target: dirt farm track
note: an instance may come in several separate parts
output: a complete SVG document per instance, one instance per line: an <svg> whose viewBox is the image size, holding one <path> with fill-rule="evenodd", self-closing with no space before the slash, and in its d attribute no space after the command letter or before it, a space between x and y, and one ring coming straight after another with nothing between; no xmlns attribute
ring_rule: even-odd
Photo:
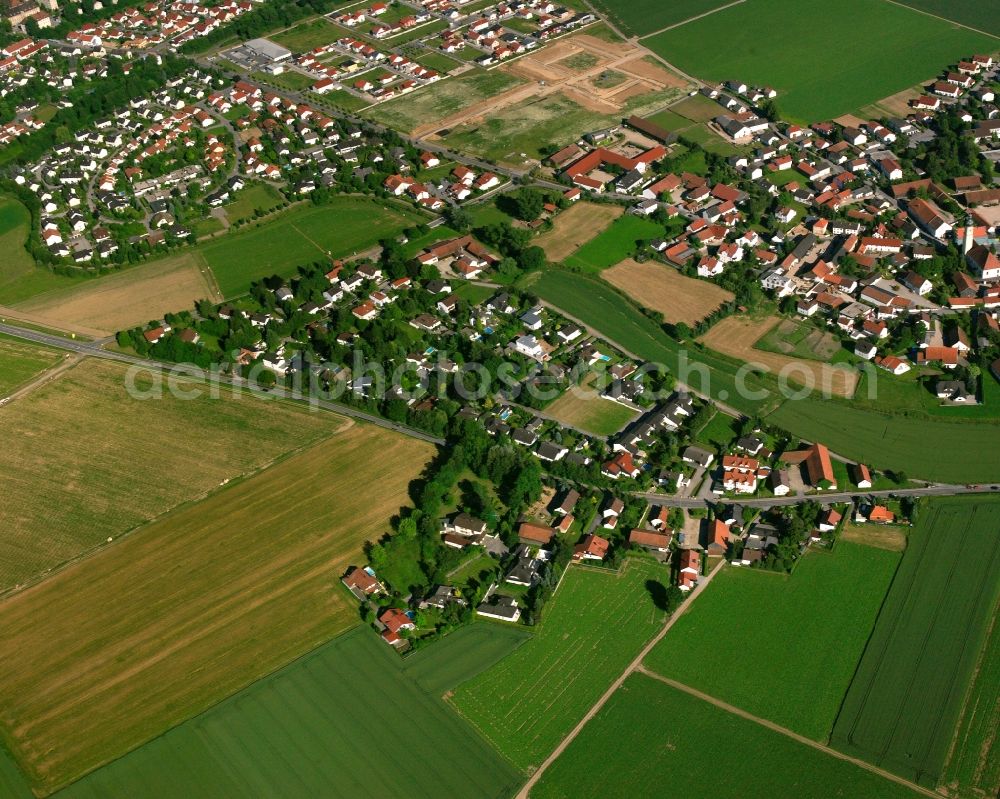
<svg viewBox="0 0 1000 799"><path fill-rule="evenodd" d="M587 109L597 113L612 115L621 112L629 98L670 88L688 87L687 81L651 60L644 48L632 44L610 43L586 34L580 34L547 46L540 51L500 67L504 72L530 81L481 102L470 105L454 114L428 122L415 128L412 134L418 137L426 136L441 129L476 122L499 109L522 102L560 93ZM593 82L609 70L622 74L625 80L605 89L596 87ZM562 63L580 55L589 56L590 64L581 70Z"/></svg>

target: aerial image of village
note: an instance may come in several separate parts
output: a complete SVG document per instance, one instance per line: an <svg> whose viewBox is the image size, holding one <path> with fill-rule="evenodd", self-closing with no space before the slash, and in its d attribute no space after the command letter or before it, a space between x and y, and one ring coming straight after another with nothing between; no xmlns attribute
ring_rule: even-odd
<svg viewBox="0 0 1000 799"><path fill-rule="evenodd" d="M996 799L1000 794L1000 0L0 0L0 799Z"/></svg>

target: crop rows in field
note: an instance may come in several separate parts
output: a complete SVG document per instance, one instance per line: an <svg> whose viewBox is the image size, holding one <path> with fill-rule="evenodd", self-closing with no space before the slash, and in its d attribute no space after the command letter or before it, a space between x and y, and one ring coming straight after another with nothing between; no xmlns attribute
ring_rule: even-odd
<svg viewBox="0 0 1000 799"><path fill-rule="evenodd" d="M939 780L968 687L1000 589L1000 503L983 498L942 500L929 505L910 537L910 544L833 729L832 745L916 781L933 786Z"/></svg>
<svg viewBox="0 0 1000 799"><path fill-rule="evenodd" d="M836 4L815 0L746 0L686 24L644 39L642 43L687 73L709 81L740 80L777 89L777 107L786 121L809 122L828 119L847 113L925 81L959 59L980 52L996 51L997 39L893 3L870 0L839 0ZM814 58L827 41L850 39L850 54L840 59L835 70L823 59Z"/></svg>
<svg viewBox="0 0 1000 799"><path fill-rule="evenodd" d="M702 700L644 674L634 674L574 739L532 790L532 799L635 799L639 797L695 797L699 799L832 799L915 799L919 795L907 788Z"/></svg>
<svg viewBox="0 0 1000 799"><path fill-rule="evenodd" d="M571 566L533 639L524 644L508 657L455 691L453 703L509 760L525 771L539 764L580 719L663 623L663 614L654 605L648 581L666 584L670 575L658 564L631 559L620 574Z"/></svg>
<svg viewBox="0 0 1000 799"><path fill-rule="evenodd" d="M668 3L661 0L597 0L594 4L612 23L630 35L646 35L669 26L676 25L692 18L712 11L728 4L732 0L672 0Z"/></svg>
<svg viewBox="0 0 1000 799"><path fill-rule="evenodd" d="M976 675L965 702L961 721L952 744L952 749L940 786L953 796L980 795L984 797L1000 795L1000 625L995 615L989 640L976 667Z"/></svg>
<svg viewBox="0 0 1000 799"><path fill-rule="evenodd" d="M650 669L825 744L899 562L899 554L841 541L833 552L815 551L804 556L789 577L762 570L728 569L716 577L712 584L653 649L644 664ZM768 675L761 681L751 675ZM816 680L803 675L823 675Z"/></svg>
<svg viewBox="0 0 1000 799"><path fill-rule="evenodd" d="M438 693L425 689L413 675L431 676L421 663L425 655L451 655L467 668L492 661L519 643L517 631L474 624L404 662L369 629L360 628L334 641L60 792L57 799L102 799L109 796L149 796L215 799L219 797L318 796L418 797L425 799L496 799L510 795L519 776L442 701ZM462 679L460 668L448 667L435 688ZM480 626L495 634L483 636Z"/></svg>

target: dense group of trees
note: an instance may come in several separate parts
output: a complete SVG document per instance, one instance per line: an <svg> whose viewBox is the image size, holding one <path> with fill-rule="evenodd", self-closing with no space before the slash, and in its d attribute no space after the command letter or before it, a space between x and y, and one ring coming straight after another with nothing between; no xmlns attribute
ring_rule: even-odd
<svg viewBox="0 0 1000 799"><path fill-rule="evenodd" d="M968 134L972 124L961 120L961 109L954 107L935 116L933 125L936 133L933 139L918 146L916 155L928 177L942 186L953 177L972 174L980 172L986 182L992 179L992 162L982 156L978 146Z"/></svg>
<svg viewBox="0 0 1000 799"><path fill-rule="evenodd" d="M188 59L165 53L158 64L154 58L143 58L133 63L127 75L118 61L109 58L107 77L99 81L84 83L66 93L65 98L73 104L69 107L60 107L43 129L21 139L21 148L15 161L21 163L33 162L50 150L54 145L71 141L76 134L91 127L93 122L124 107L133 99L147 97L160 89L168 81L178 77L194 66Z"/></svg>
<svg viewBox="0 0 1000 799"><path fill-rule="evenodd" d="M201 53L229 40L234 37L244 41L262 36L277 29L286 28L303 19L319 14L325 14L343 3L336 0L269 0L251 11L240 16L205 36L195 38L182 45L180 51L184 53Z"/></svg>
<svg viewBox="0 0 1000 799"><path fill-rule="evenodd" d="M388 584L392 592L386 603L404 607L407 596L426 596L439 584L448 584L448 573L463 561L465 554L442 544L439 524L449 508L457 505L460 510L488 520L494 531L513 549L516 544L516 530L519 517L542 493L542 473L539 461L528 452L506 440L493 440L478 423L454 419L447 433L447 444L413 489L414 507L403 512L392 533L369 545L366 553L373 568ZM473 591L465 598L469 606L464 609L455 608L437 621L439 635L466 620L472 608L481 601L495 573L489 569L485 580L478 581ZM470 472L493 487L495 497L476 481L460 481L460 476ZM568 563L570 552L549 565L547 575ZM528 605L539 610L544 601L541 591ZM553 578L546 575L544 581L547 586Z"/></svg>

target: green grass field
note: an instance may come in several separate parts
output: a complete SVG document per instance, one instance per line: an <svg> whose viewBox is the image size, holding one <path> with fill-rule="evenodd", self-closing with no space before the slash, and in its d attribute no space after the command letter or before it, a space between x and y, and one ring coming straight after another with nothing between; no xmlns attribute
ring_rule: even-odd
<svg viewBox="0 0 1000 799"><path fill-rule="evenodd" d="M986 421L954 421L921 413L909 415L878 413L870 404L810 396L799 400L781 399L775 379L750 373L738 381L739 362L698 346L683 347L667 336L657 323L644 315L621 294L595 276L554 269L533 276L524 287L603 333L606 338L643 359L665 365L683 381L748 415L767 416L768 420L806 439L821 441L843 456L884 469L904 470L911 477L963 483L1000 479L1000 461L988 454L1000 449L1000 424ZM890 402L875 406L891 411L898 410ZM981 453L984 457L969 457L969 453Z"/></svg>
<svg viewBox="0 0 1000 799"><path fill-rule="evenodd" d="M736 437L738 433L738 424L735 418L722 412L717 412L696 435L696 440L704 444L710 444L721 449L727 447Z"/></svg>
<svg viewBox="0 0 1000 799"><path fill-rule="evenodd" d="M47 347L0 334L0 398L5 397L43 371L59 363L63 358L63 353Z"/></svg>
<svg viewBox="0 0 1000 799"><path fill-rule="evenodd" d="M925 506L909 540L909 546L843 704L830 740L837 748L933 788L942 772L971 678L1000 594L1000 499L972 497L933 501Z"/></svg>
<svg viewBox="0 0 1000 799"><path fill-rule="evenodd" d="M368 628L360 628L337 639L58 793L59 799L87 799L111 796L146 796L203 798L265 796L357 796L450 799L499 799L511 795L519 780L518 774L440 699L442 693L518 646L523 634L513 629L476 624L403 661Z"/></svg>
<svg viewBox="0 0 1000 799"><path fill-rule="evenodd" d="M26 778L20 770L15 760L4 745L0 741L0 794L9 799L34 799L34 795Z"/></svg>
<svg viewBox="0 0 1000 799"><path fill-rule="evenodd" d="M230 222L234 222L251 218L254 213L267 211L284 203L284 198L273 186L263 183L256 183L245 187L234 194L233 200L223 207Z"/></svg>
<svg viewBox="0 0 1000 799"><path fill-rule="evenodd" d="M915 799L919 795L905 787L696 698L643 674L632 676L548 770L531 793L532 799L629 799L667 796L694 799L774 799L778 797L817 799L876 797L880 799ZM754 679L749 674L734 679Z"/></svg>
<svg viewBox="0 0 1000 799"><path fill-rule="evenodd" d="M669 26L677 24L728 4L732 0L673 0L666 2L659 0L598 0L594 4L609 20L626 33L632 35L645 35Z"/></svg>
<svg viewBox="0 0 1000 799"><path fill-rule="evenodd" d="M1000 5L993 3L985 3L980 0L899 0L902 4L921 11L943 17L953 21L1000 37Z"/></svg>
<svg viewBox="0 0 1000 799"><path fill-rule="evenodd" d="M998 40L889 3L870 0L842 0L834 7L821 0L750 0L642 41L645 45L688 73L714 82L737 78L753 83L771 85L779 92L775 102L785 118L794 121L812 121L831 118L860 108L927 79L965 55L997 49ZM851 55L838 63L836 70L815 55L831 40L851 40Z"/></svg>
<svg viewBox="0 0 1000 799"><path fill-rule="evenodd" d="M366 111L364 115L376 121L402 131L409 132L416 128L455 113L472 104L486 100L493 96L523 83L521 79L498 70L488 71L476 68L458 77L443 80L412 94L379 104Z"/></svg>
<svg viewBox="0 0 1000 799"><path fill-rule="evenodd" d="M302 91L312 86L315 82L315 78L293 70L286 70L281 73L276 75L263 72L255 72L251 73L251 78L257 82L271 84L276 87L286 89L290 91Z"/></svg>
<svg viewBox="0 0 1000 799"><path fill-rule="evenodd" d="M579 720L663 622L663 613L654 606L647 580L667 584L668 572L658 564L632 559L622 575L572 567L544 614L543 619L533 638L499 663L456 690L452 702L516 767L526 771L539 764Z"/></svg>
<svg viewBox="0 0 1000 799"><path fill-rule="evenodd" d="M826 741L900 558L898 553L839 541L834 552L813 552L804 557L790 576L759 570L731 568L722 573L647 657L647 668L821 742Z"/></svg>
<svg viewBox="0 0 1000 799"><path fill-rule="evenodd" d="M268 38L298 54L335 41L342 34L342 30L323 17L300 24L290 29Z"/></svg>
<svg viewBox="0 0 1000 799"><path fill-rule="evenodd" d="M975 405L946 407L942 405L935 395L921 379L921 370L912 370L903 376L893 376L883 372L876 372L875 396L869 398L870 378L863 374L856 391L854 404L860 407L869 407L874 410L887 409L913 415L928 415L936 417L943 421L1000 421L1000 384L988 369L981 376L981 402ZM940 370L927 369L932 374L940 374Z"/></svg>
<svg viewBox="0 0 1000 799"><path fill-rule="evenodd" d="M332 202L319 206L307 205L299 206L255 228L232 233L221 239L198 246L217 279L222 295L230 297L245 293L251 282L275 274L290 277L298 266L332 257L344 257L370 248L382 238L396 235L407 226L417 224L425 219L416 213L365 198L337 197Z"/></svg>
<svg viewBox="0 0 1000 799"><path fill-rule="evenodd" d="M567 266L589 273L595 273L612 266L632 255L636 250L637 242L649 240L665 234L663 226L647 218L627 213L618 218L605 230L582 246L564 261Z"/></svg>
<svg viewBox="0 0 1000 799"><path fill-rule="evenodd" d="M11 305L45 291L77 285L81 281L69 277L57 275L43 268L37 267L24 245L28 235L31 218L28 209L15 199L0 194L0 292L0 305Z"/></svg>
<svg viewBox="0 0 1000 799"><path fill-rule="evenodd" d="M995 422L954 421L932 418L924 414L890 415L838 400L805 399L800 401L787 401L767 420L809 440L822 440L830 449L856 461L875 464L878 468L904 470L910 477L961 483L1000 480L1000 460L986 453L996 453L1000 447L1000 425Z"/></svg>
<svg viewBox="0 0 1000 799"><path fill-rule="evenodd" d="M1000 741L997 734L1000 729L1000 628L995 615L991 634L977 666L977 673L966 700L966 704L952 747L952 751L939 785L953 795L990 797L1000 795Z"/></svg>
<svg viewBox="0 0 1000 799"><path fill-rule="evenodd" d="M584 393L579 389L573 389L566 392L546 408L546 412L554 418L570 426L584 430L598 436L610 436L623 428L638 416L635 411L619 403L601 398L595 393L588 392Z"/></svg>

